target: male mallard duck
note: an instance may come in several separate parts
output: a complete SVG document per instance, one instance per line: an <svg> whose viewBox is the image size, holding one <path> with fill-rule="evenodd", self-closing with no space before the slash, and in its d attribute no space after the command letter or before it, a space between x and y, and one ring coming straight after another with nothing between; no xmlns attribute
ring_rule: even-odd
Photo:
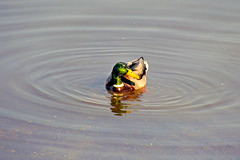
<svg viewBox="0 0 240 160"><path fill-rule="evenodd" d="M148 68L148 63L143 59L145 58L141 57L140 58L128 63L120 62L116 64L114 66L110 76L107 78L106 83L106 89L112 91L116 92L131 91L140 89L145 87L147 83L147 79L146 79Z"/></svg>

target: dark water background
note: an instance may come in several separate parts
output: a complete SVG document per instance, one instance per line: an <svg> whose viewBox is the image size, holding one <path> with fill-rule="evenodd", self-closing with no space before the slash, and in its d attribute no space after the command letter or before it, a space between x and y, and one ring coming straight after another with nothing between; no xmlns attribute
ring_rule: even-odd
<svg viewBox="0 0 240 160"><path fill-rule="evenodd" d="M1 0L0 5L0 133L0 160L56 160L101 159L108 160L173 159L184 160L189 159L200 160L235 160L240 159L240 41L240 1L232 0L193 1L189 0L169 1L140 0L126 1L116 1L104 0L100 1L74 0L69 1L53 0L32 1L28 0ZM130 61L144 55L150 66L148 77L147 93L125 97L114 97L105 90L104 83L114 64L119 61Z"/></svg>

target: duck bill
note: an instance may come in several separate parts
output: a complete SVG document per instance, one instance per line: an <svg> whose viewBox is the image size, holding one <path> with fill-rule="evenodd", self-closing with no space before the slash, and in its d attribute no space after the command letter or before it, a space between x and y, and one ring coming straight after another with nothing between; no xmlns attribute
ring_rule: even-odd
<svg viewBox="0 0 240 160"><path fill-rule="evenodd" d="M126 75L130 76L139 80L141 78L130 69L128 69L128 71Z"/></svg>

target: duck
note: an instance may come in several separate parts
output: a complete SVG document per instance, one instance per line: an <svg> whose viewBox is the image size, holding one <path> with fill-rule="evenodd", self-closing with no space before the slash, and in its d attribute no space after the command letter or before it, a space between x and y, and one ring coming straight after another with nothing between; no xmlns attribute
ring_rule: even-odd
<svg viewBox="0 0 240 160"><path fill-rule="evenodd" d="M110 75L109 76L106 80L105 86L108 91L116 92L120 93L138 90L145 88L145 87L147 83L147 72L149 68L147 61L145 61L143 57L141 57L137 59L130 62L124 63L126 62L119 62L115 64Z"/></svg>

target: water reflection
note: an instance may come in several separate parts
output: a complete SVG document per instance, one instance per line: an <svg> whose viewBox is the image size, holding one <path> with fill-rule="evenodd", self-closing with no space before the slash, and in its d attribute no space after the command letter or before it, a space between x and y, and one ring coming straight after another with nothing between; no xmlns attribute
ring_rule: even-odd
<svg viewBox="0 0 240 160"><path fill-rule="evenodd" d="M110 104L114 107L110 108L113 113L116 113L113 115L120 116L124 116L128 113L131 113L131 111L125 108L129 108L131 105L132 104L123 103L121 102L122 98L121 96L114 96L114 94L111 98L111 102Z"/></svg>
<svg viewBox="0 0 240 160"><path fill-rule="evenodd" d="M113 95L111 97L110 105L114 107L112 107L110 108L114 115L119 116L126 116L126 114L131 113L130 107L133 106L133 103L130 103L136 101L141 101L140 97L145 91L146 93L146 89L145 88L137 91L135 91L124 93L118 93L108 92ZM122 102L123 101L125 102Z"/></svg>

